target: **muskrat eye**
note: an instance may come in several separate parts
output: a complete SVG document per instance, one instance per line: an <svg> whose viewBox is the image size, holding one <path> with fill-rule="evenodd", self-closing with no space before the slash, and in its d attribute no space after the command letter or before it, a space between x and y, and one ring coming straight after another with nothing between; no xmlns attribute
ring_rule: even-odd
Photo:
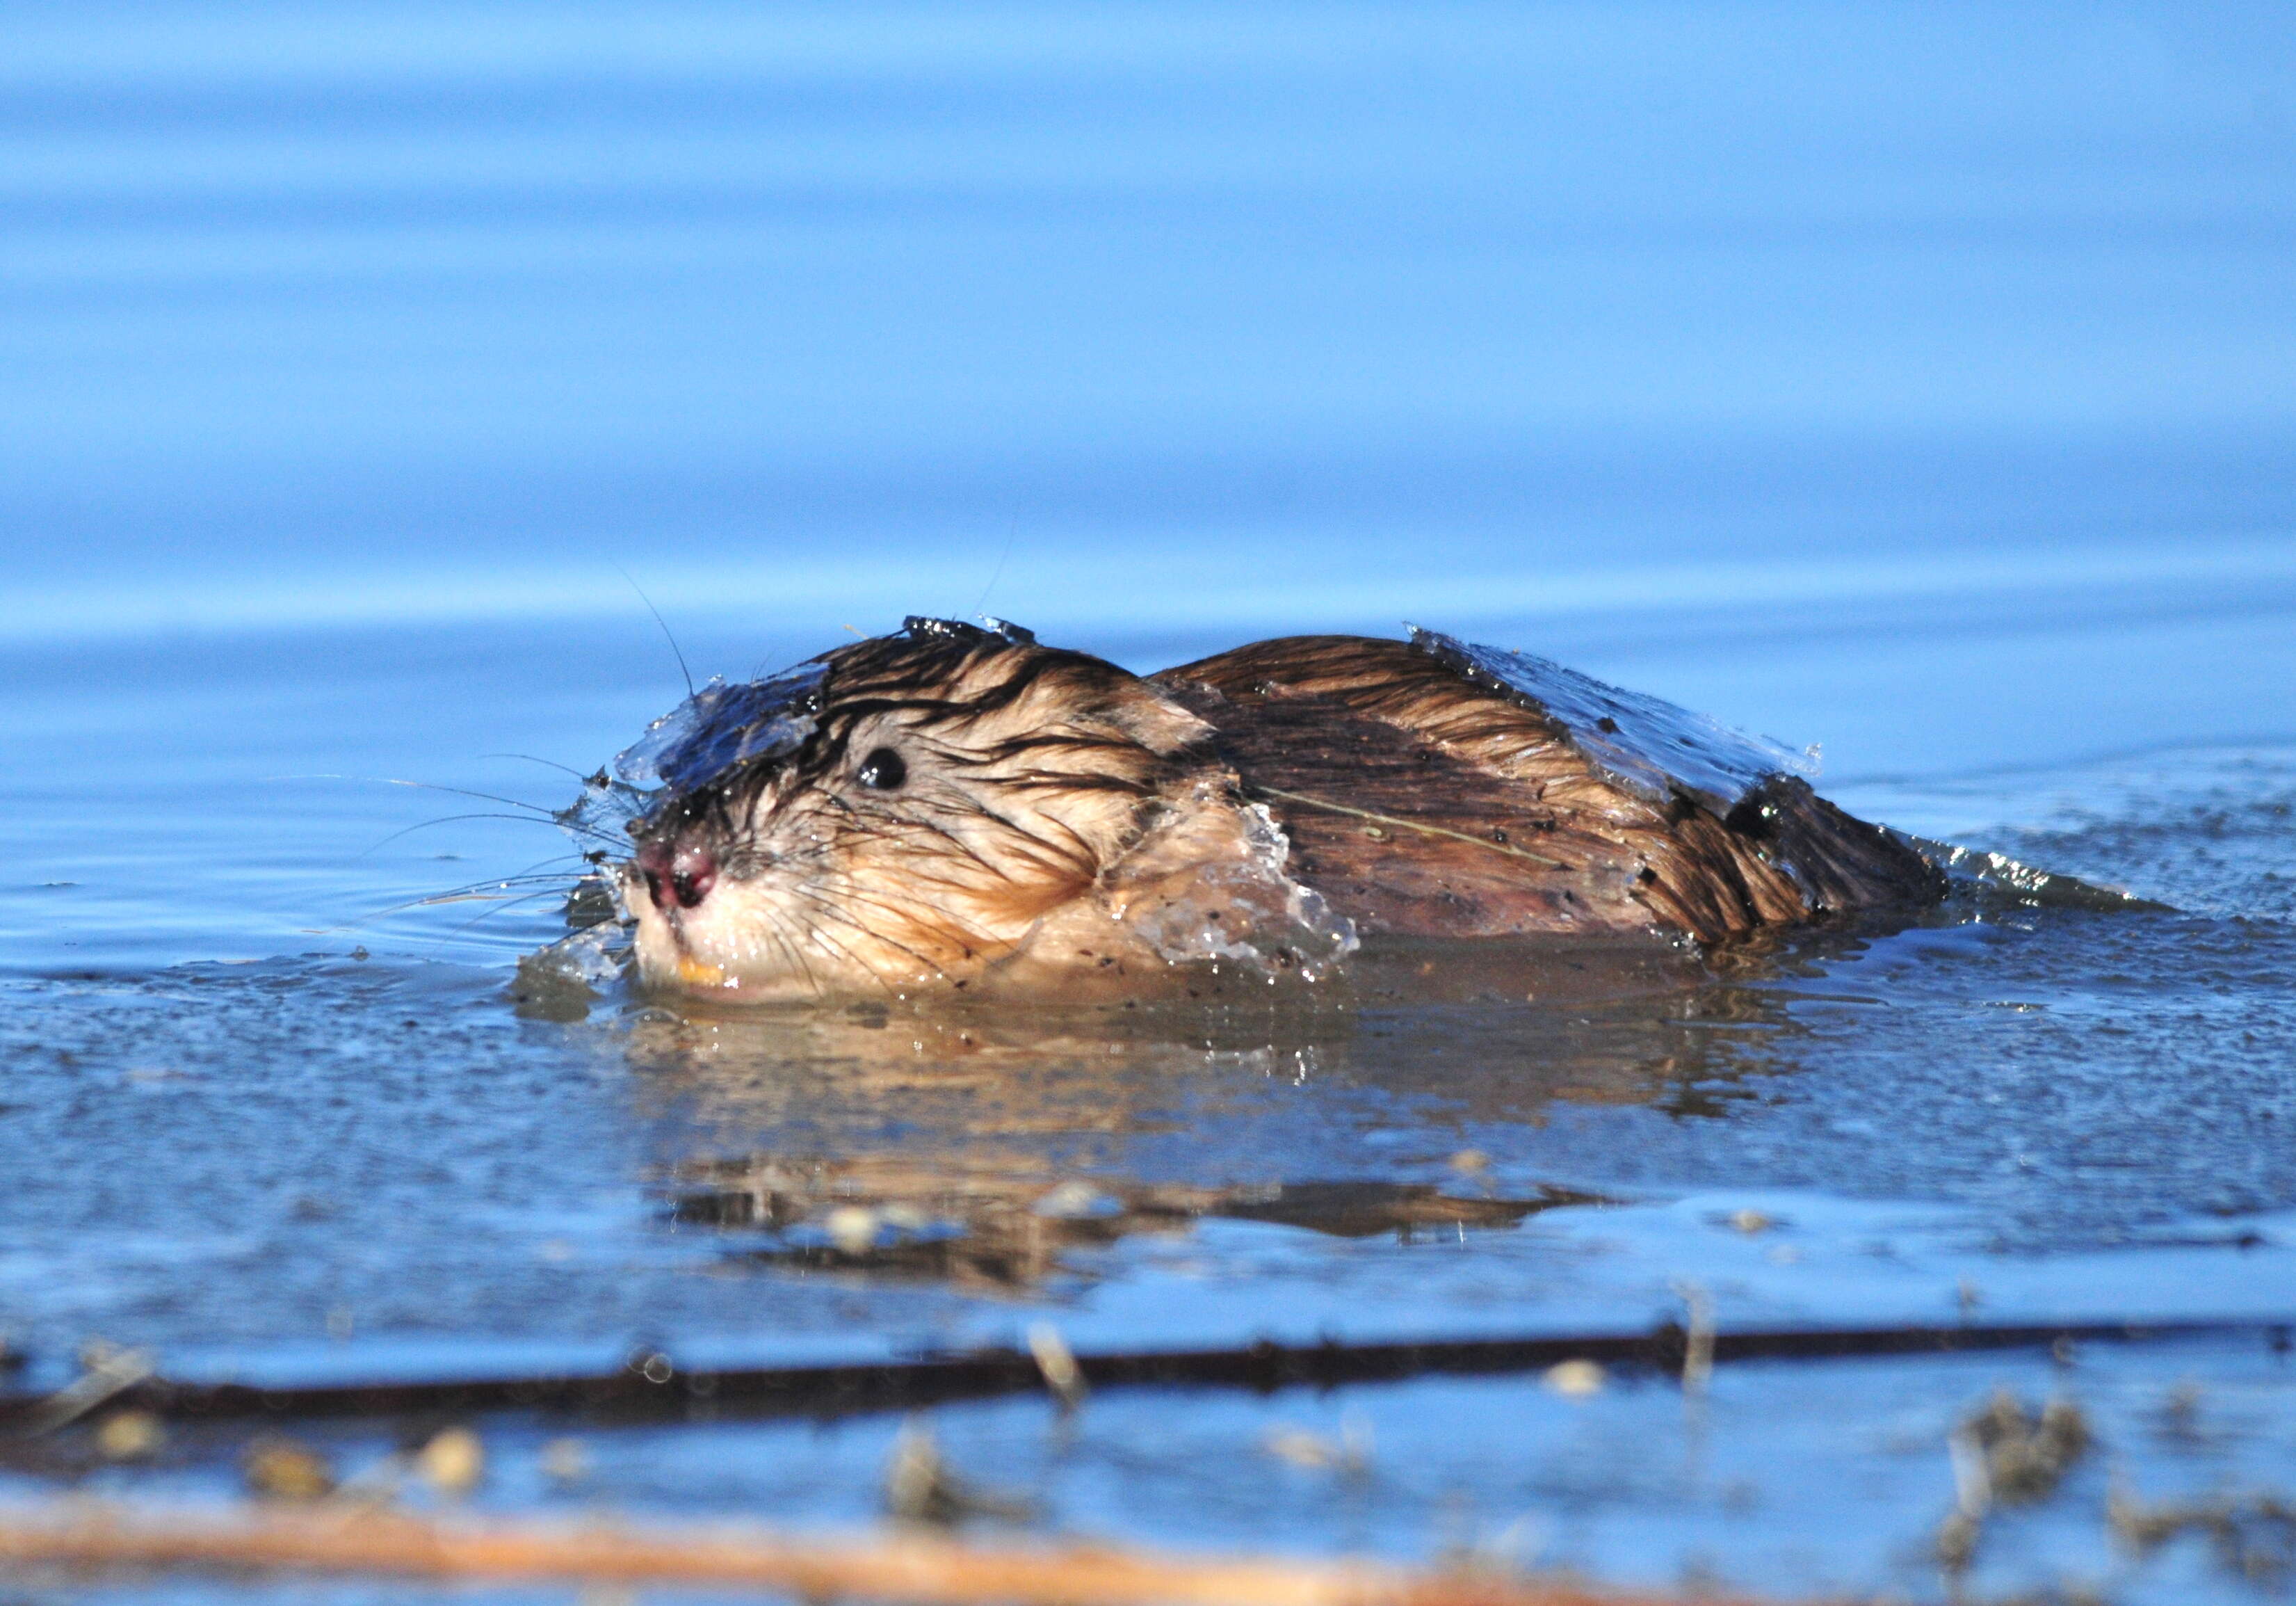
<svg viewBox="0 0 2296 1606"><path fill-rule="evenodd" d="M857 772L857 778L861 785L872 789L890 791L900 787L906 779L906 764L898 754L890 748L880 747L868 754Z"/></svg>

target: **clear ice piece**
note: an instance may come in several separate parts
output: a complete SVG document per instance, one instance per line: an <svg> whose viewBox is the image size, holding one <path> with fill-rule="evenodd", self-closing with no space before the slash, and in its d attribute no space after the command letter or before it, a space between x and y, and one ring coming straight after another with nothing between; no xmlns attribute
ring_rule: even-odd
<svg viewBox="0 0 2296 1606"><path fill-rule="evenodd" d="M816 659L758 680L731 684L718 677L647 728L646 733L615 759L615 771L627 785L665 787L682 793L710 783L741 762L760 757L777 757L797 749L816 728L816 695L828 666Z"/></svg>
<svg viewBox="0 0 2296 1606"><path fill-rule="evenodd" d="M627 933L619 921L607 920L584 928L523 957L520 962L521 972L545 973L564 982L601 988L621 978L628 961Z"/></svg>
<svg viewBox="0 0 2296 1606"><path fill-rule="evenodd" d="M1557 722L1591 762L1612 780L1655 802L1667 803L1676 791L1687 791L1725 811L1774 774L1810 777L1817 770L1814 758L1773 740L1748 735L1659 698L1614 687L1530 654L1480 646L1411 626L1412 643L1480 683L1507 694Z"/></svg>
<svg viewBox="0 0 2296 1606"><path fill-rule="evenodd" d="M1957 893L1972 894L1980 909L1989 903L2027 908L2073 909L2093 912L2175 912L2172 907L2122 889L2037 869L1997 852L1966 847L1894 831L1892 835L1947 875Z"/></svg>
<svg viewBox="0 0 2296 1606"><path fill-rule="evenodd" d="M1224 852L1194 867L1186 885L1164 887L1121 917L1169 964L1229 962L1274 981L1288 974L1310 982L1322 980L1360 944L1354 924L1330 908L1320 894L1293 880L1286 871L1289 839L1265 804L1252 803L1240 810L1237 832Z"/></svg>

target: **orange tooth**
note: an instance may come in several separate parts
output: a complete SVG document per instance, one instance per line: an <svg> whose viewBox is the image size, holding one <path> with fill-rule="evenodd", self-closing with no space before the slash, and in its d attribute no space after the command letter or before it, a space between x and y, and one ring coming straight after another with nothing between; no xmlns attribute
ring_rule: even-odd
<svg viewBox="0 0 2296 1606"><path fill-rule="evenodd" d="M702 962L690 956L681 955L677 963L677 976L682 982L694 986L724 986L731 984L729 979L720 968Z"/></svg>

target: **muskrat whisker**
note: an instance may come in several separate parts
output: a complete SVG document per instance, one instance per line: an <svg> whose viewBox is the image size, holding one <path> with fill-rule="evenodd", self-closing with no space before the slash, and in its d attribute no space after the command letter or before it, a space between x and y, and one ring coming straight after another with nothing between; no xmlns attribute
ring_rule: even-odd
<svg viewBox="0 0 2296 1606"><path fill-rule="evenodd" d="M578 816L578 804L553 817L549 822L571 836L583 838L624 852L628 851L629 840L626 834L592 824ZM530 818L526 816L518 816L519 819Z"/></svg>
<svg viewBox="0 0 2296 1606"><path fill-rule="evenodd" d="M876 968L859 955L832 937L817 924L810 924L806 928L804 937L824 945L869 977L873 983L890 995L898 991ZM808 958L804 954L804 942L792 943L776 935L776 940L795 960L817 995L822 993L823 988Z"/></svg>
<svg viewBox="0 0 2296 1606"><path fill-rule="evenodd" d="M447 824L481 819L496 819L518 823L544 824L555 823L521 814L506 814L496 811L472 811L433 819L389 833L360 851L357 857L364 857L400 838L418 831Z"/></svg>
<svg viewBox="0 0 2296 1606"><path fill-rule="evenodd" d="M495 888L504 889L516 885L567 885L577 884L587 878L586 872L576 870L544 872L537 866L523 870L455 888L446 889L425 895L425 899L414 901L444 900Z"/></svg>
<svg viewBox="0 0 2296 1606"><path fill-rule="evenodd" d="M437 791L503 804L554 819L560 811L529 802L462 787L392 778L381 778L382 783L408 788Z"/></svg>
<svg viewBox="0 0 2296 1606"><path fill-rule="evenodd" d="M509 874L429 894L378 911L384 914L430 904L460 901L494 890L540 884L546 887L571 888L589 877L593 872L586 861L575 854L560 854L534 863ZM546 868L570 859L585 868L552 870Z"/></svg>
<svg viewBox="0 0 2296 1606"><path fill-rule="evenodd" d="M467 901L516 902L545 895L554 891L578 884L579 877L507 877L499 882L475 885L472 887L432 894L399 907L417 907ZM514 899L507 897L515 888L533 885L537 883L544 884L530 893L521 893Z"/></svg>
<svg viewBox="0 0 2296 1606"><path fill-rule="evenodd" d="M906 909L849 887L840 890L840 895L845 901L877 910L906 926L920 927L922 924L913 909ZM961 937L986 946L991 941L985 934L957 920L953 914L942 913L939 919ZM798 894L842 915L842 909L828 902L826 894L812 889L798 888ZM847 923L867 935L875 935L849 918ZM903 951L926 963L923 956L904 947ZM949 883L955 890L967 890Z"/></svg>
<svg viewBox="0 0 2296 1606"><path fill-rule="evenodd" d="M367 918L378 918L409 910L468 901L495 901L489 894L495 892L507 893L513 886L526 885L537 882L548 882L545 891L579 884L580 877L570 874L566 876L508 877L434 893L387 906L373 912Z"/></svg>
<svg viewBox="0 0 2296 1606"><path fill-rule="evenodd" d="M824 988L801 941L794 940L785 928L787 923L776 920L769 926L767 934L778 948L790 958L816 997L823 995ZM886 984L873 968L857 960L856 965L882 988ZM811 934L820 940L827 940L816 932Z"/></svg>
<svg viewBox="0 0 2296 1606"><path fill-rule="evenodd" d="M694 687L689 668L679 646L661 614L628 571L617 564L616 569L636 593L656 622L671 649L680 669L689 699L694 695Z"/></svg>
<svg viewBox="0 0 2296 1606"><path fill-rule="evenodd" d="M547 889L519 897L489 901L495 905L455 928L451 935L460 935L481 921L511 908L553 895L553 890Z"/></svg>
<svg viewBox="0 0 2296 1606"><path fill-rule="evenodd" d="M803 972L808 984L818 997L822 991L810 966L802 954L787 938L783 931L784 923L779 916L769 912L763 916L761 923L761 935L770 946L779 951L791 963L793 968Z"/></svg>
<svg viewBox="0 0 2296 1606"><path fill-rule="evenodd" d="M465 889L432 894L392 904L370 911L357 918L324 930L330 933L356 931L372 927L374 923L395 914L415 909L465 902L525 902L528 897L508 900L489 897L483 889L488 883ZM548 896L547 891L527 896Z"/></svg>
<svg viewBox="0 0 2296 1606"><path fill-rule="evenodd" d="M628 837L597 828L560 821L559 828L579 838L596 843L602 847L626 855L629 848Z"/></svg>
<svg viewBox="0 0 2296 1606"><path fill-rule="evenodd" d="M862 935L873 936L876 935L849 914L840 902L832 901L827 894L816 889L798 887L792 890L798 898L824 910ZM852 902L875 909L906 925L916 925L914 912L877 900L849 892L845 895ZM897 941L892 945L902 946Z"/></svg>
<svg viewBox="0 0 2296 1606"><path fill-rule="evenodd" d="M442 785L386 778L380 783L434 791L499 803L525 812L510 816L475 812L447 817L390 834L362 852L370 852L408 832L431 825L478 819L502 819L551 825L572 834L587 836L603 844L619 845L620 839L611 833L574 818L575 808L554 811L522 800Z"/></svg>
<svg viewBox="0 0 2296 1606"><path fill-rule="evenodd" d="M502 752L479 754L480 759L511 759L532 762L559 770L586 784L593 775L602 771L584 771L561 762L526 754Z"/></svg>
<svg viewBox="0 0 2296 1606"><path fill-rule="evenodd" d="M945 968L927 955L885 934L870 930L816 894L800 892L800 895L862 935L887 944L907 955L935 974L945 974ZM880 903L876 906L912 925L916 924L913 916ZM874 968L855 955L848 955L874 976L879 976ZM808 928L816 936L824 935L816 924Z"/></svg>
<svg viewBox="0 0 2296 1606"><path fill-rule="evenodd" d="M428 894L373 910L355 919L325 929L331 933L359 930L390 916L414 909L484 898L488 889L543 881L568 888L582 881L586 872L570 870L544 875L535 873L555 860L540 861L510 877L498 877Z"/></svg>
<svg viewBox="0 0 2296 1606"><path fill-rule="evenodd" d="M824 931L819 924L808 922L798 941L781 935L794 924L776 916L768 916L769 934L795 961L818 996L825 992L805 950L808 941L821 943L869 977L871 981L890 995L898 996L898 989L873 963ZM824 906L827 912L865 937L874 935L832 906ZM930 961L912 953L920 962L938 970Z"/></svg>

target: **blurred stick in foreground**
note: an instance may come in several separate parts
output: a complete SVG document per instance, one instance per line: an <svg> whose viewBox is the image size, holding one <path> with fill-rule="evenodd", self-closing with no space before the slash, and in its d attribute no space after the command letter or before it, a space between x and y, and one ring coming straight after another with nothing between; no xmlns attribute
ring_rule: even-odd
<svg viewBox="0 0 2296 1606"><path fill-rule="evenodd" d="M895 1530L835 1540L800 1538L731 1527L672 1528L434 1521L391 1512L348 1512L324 1506L297 1511L160 1513L77 1502L0 1509L0 1569L17 1575L27 1568L385 1575L468 1584L474 1581L738 1586L816 1600L857 1598L955 1606L1653 1606L1664 1597L1611 1593L1476 1571L1433 1572L1352 1562L1292 1562L1261 1558L1189 1559L1100 1547L990 1547Z"/></svg>

